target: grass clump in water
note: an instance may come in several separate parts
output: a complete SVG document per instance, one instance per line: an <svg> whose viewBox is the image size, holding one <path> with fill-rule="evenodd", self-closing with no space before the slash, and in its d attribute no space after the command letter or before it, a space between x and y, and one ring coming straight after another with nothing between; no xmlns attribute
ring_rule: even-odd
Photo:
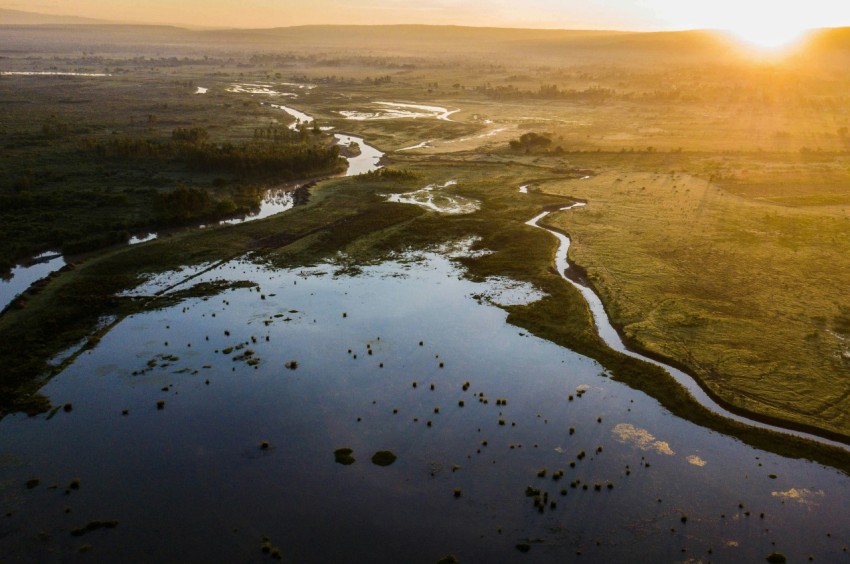
<svg viewBox="0 0 850 564"><path fill-rule="evenodd" d="M335 462L344 465L350 465L354 463L356 459L352 456L353 454L353 449L349 448L341 448L334 451Z"/></svg>
<svg viewBox="0 0 850 564"><path fill-rule="evenodd" d="M116 520L96 520L90 522L83 527L71 530L71 536L81 536L87 533L104 528L108 529L112 529L118 526L119 522Z"/></svg>
<svg viewBox="0 0 850 564"><path fill-rule="evenodd" d="M374 454L371 459L374 464L380 466L387 466L391 465L396 461L397 457L392 451L385 450L383 451L379 451Z"/></svg>

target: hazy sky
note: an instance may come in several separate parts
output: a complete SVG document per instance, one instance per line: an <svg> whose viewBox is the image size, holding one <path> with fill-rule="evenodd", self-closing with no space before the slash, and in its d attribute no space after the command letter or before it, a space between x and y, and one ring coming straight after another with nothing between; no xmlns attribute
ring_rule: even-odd
<svg viewBox="0 0 850 564"><path fill-rule="evenodd" d="M170 23L222 27L272 27L311 24L359 24L416 23L549 28L647 30L714 28L755 32L782 29L787 32L804 28L850 25L850 3L845 0L808 0L804 2L784 2L780 0L424 0L0 0L0 7L60 15L71 15L137 22Z"/></svg>

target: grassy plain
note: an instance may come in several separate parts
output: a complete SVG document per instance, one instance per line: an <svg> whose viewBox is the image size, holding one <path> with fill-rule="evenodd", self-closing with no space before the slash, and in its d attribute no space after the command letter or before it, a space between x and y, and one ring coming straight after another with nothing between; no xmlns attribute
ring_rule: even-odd
<svg viewBox="0 0 850 564"><path fill-rule="evenodd" d="M3 159L5 177L17 179L17 167L39 168L43 157L27 162L26 142L50 116L92 128L96 108L106 108L96 134L165 135L177 127L204 126L218 143L250 138L257 127L288 124L288 116L261 102L285 103L315 116L320 124L360 135L388 153L389 167L413 172L403 179L336 179L319 184L308 204L279 217L237 226L175 234L135 248L115 247L87 257L28 296L26 308L5 313L0 320L0 351L8 367L3 380L3 411L21 407L44 378L59 369L47 363L59 350L94 334L98 319L158 305L113 297L138 282L140 275L252 253L258 259L285 265L307 264L344 252L354 265L377 260L392 252L476 234L493 254L464 261L471 276L504 275L534 283L549 295L533 305L509 308L511 322L598 360L618 378L653 395L676 414L791 456L809 456L847 470L846 454L773 437L709 415L658 370L611 352L594 334L589 314L579 295L550 269L554 240L523 224L542 208L580 197L589 206L550 219L575 239L570 258L586 269L613 319L634 346L683 366L723 402L757 416L772 417L847 441L850 431L846 410L850 388L850 305L842 284L850 279L850 211L844 74L810 65L755 62L729 57L708 64L701 50L659 59L657 48L589 51L550 38L522 45L493 39L492 49L504 56L482 66L479 50L465 57L435 47L375 53L334 52L319 33L313 40L252 53L197 42L166 48L189 58L154 57L139 46L124 46L91 58L4 59L10 69L124 69L109 80L0 77L0 89L28 92L1 117L4 142L23 144L21 159ZM483 202L481 211L465 216L446 216L385 202L382 193L407 191L455 179L454 193ZM339 110L374 110L374 101L410 102L460 109L451 122L422 118L359 122L344 119ZM317 87L294 98L227 93L233 83L280 84L286 82L309 83ZM105 194L117 187L157 184L132 167L103 170ZM553 144L543 152L512 151L507 142L529 131L548 136ZM223 183L195 172L183 180L216 190ZM173 189L182 173L163 169L161 190ZM38 116L30 130L21 122L25 97L28 115ZM52 155L62 163L69 159L58 142ZM527 65L528 50L540 53L539 65ZM396 151L429 140L429 148ZM270 49L275 40L266 38L255 49ZM196 85L210 88L208 94L194 95ZM528 195L517 192L521 184L532 185Z"/></svg>
<svg viewBox="0 0 850 564"><path fill-rule="evenodd" d="M630 343L657 356L672 359L696 375L713 394L733 406L803 424L812 424L842 435L848 427L847 382L850 372L846 327L850 220L840 207L788 207L735 196L703 178L682 173L608 172L588 180L542 184L540 190L587 199L588 207L562 214L551 222L574 237L570 258L587 270L590 281L599 290L613 320Z"/></svg>

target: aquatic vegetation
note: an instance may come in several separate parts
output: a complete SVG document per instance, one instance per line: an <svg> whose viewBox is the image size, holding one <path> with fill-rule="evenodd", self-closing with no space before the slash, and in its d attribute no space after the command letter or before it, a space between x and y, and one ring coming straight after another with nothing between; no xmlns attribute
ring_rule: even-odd
<svg viewBox="0 0 850 564"><path fill-rule="evenodd" d="M383 451L378 451L373 455L371 459L374 464L380 466L388 466L392 464L396 461L397 457L394 453L390 451L385 450Z"/></svg>
<svg viewBox="0 0 850 564"><path fill-rule="evenodd" d="M101 529L112 529L118 526L119 522L116 520L94 520L96 521L91 521L84 526L71 531L71 536L80 536L93 531Z"/></svg>
<svg viewBox="0 0 850 564"><path fill-rule="evenodd" d="M686 459L689 464L700 467L704 466L708 463L697 455L689 455Z"/></svg>
<svg viewBox="0 0 850 564"><path fill-rule="evenodd" d="M814 490L806 488L791 488L786 491L777 491L771 492L771 496L786 501L793 501L805 505L817 505L820 499L824 498L825 492L821 490Z"/></svg>
<svg viewBox="0 0 850 564"><path fill-rule="evenodd" d="M356 459L353 456L353 449L349 448L341 448L334 451L335 462L344 465L349 465L354 463Z"/></svg>
<svg viewBox="0 0 850 564"><path fill-rule="evenodd" d="M654 436L644 429L638 428L633 425L623 423L615 426L612 430L613 435L620 441L624 443L629 443L644 451L653 450L661 454L672 456L675 454L667 442L656 440Z"/></svg>

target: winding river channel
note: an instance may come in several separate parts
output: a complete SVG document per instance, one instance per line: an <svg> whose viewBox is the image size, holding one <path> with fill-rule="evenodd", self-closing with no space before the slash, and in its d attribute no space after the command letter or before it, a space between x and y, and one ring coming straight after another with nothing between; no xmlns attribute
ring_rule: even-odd
<svg viewBox="0 0 850 564"><path fill-rule="evenodd" d="M62 268L66 264L63 256L56 252L47 252L34 258L26 264L21 264L14 267L6 278L0 279L0 311L35 282ZM384 155L382 151L370 145L360 136L338 133L334 136L338 145L349 147L355 145L359 147L357 154L345 157L348 163L345 176L353 176L376 170L381 167L380 162ZM256 212L242 216L219 221L209 225L234 225L266 218L290 210L295 204L294 189L284 189L274 188L266 191ZM293 130L301 124L312 123L314 117L293 108L277 104L269 104L273 108L281 110L296 120L289 126ZM146 242L156 239L158 234L153 232L132 236L128 243L132 245Z"/></svg>
<svg viewBox="0 0 850 564"><path fill-rule="evenodd" d="M816 435L768 424L730 412L715 402L696 381L693 377L678 369L656 360L633 351L626 347L618 333L611 323L601 299L590 287L576 282L566 274L569 268L568 254L571 241L569 237L557 231L540 225L540 221L552 213L545 210L527 222L527 225L545 230L557 238L560 244L555 257L555 268L561 276L581 292L590 309L598 332L603 341L611 348L630 357L644 361L664 369L681 385L686 388L695 400L714 413L736 421L760 428L805 438L817 442L831 445L850 451L850 445L826 439ZM586 206L586 203L577 203L557 211L565 211Z"/></svg>

